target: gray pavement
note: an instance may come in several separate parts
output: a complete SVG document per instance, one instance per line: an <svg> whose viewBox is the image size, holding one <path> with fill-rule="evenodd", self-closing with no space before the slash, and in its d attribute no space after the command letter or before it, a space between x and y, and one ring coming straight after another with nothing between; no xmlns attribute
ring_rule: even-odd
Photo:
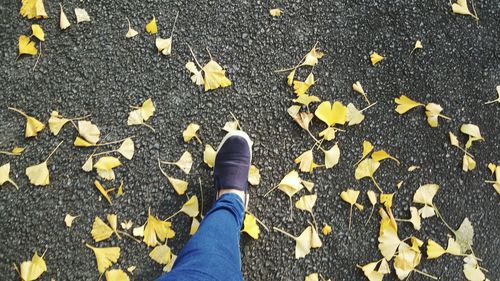
<svg viewBox="0 0 500 281"><path fill-rule="evenodd" d="M360 80L372 101L379 103L367 112L363 123L337 135L342 154L340 164L331 170L319 170L303 177L314 180L319 195L315 219L333 226L333 233L323 239L324 246L303 259L294 260L294 242L279 233L263 231L258 242L245 236L242 240L244 280L301 280L309 273L317 271L334 280L364 280L362 273L356 266L381 258L377 248L378 216L367 226L363 226L369 212L354 212L352 230L348 232L348 207L339 197L340 192L349 187L364 191L373 187L369 181L356 182L352 165L360 157L362 141L366 139L400 159L403 164L384 163L375 176L386 191L394 191L397 181L406 180L396 195L394 210L396 217L408 217L413 194L420 184L437 183L442 187L434 200L450 224L456 228L466 216L475 226L474 251L482 259L490 280L500 280L500 244L499 195L483 181L490 178L487 162L500 163L499 104L484 106L484 102L496 97L495 88L500 82L500 2L494 0L474 1L481 21L452 14L448 1L385 1L381 0L331 1L80 1L64 1L66 13L73 24L67 31L59 31L59 3L45 0L50 19L40 21L47 34L37 71L30 71L36 58L24 57L16 61L18 35L30 33L31 22L18 15L20 1L3 1L0 5L0 150L16 145L28 147L21 157L0 156L0 164L11 162L11 176L20 186L19 192L9 185L0 187L0 280L16 280L18 275L11 267L48 247L46 258L48 270L40 280L97 280L98 274L93 254L82 242L92 242L90 231L94 217L116 212L120 221L127 218L141 224L146 220L148 207L163 218L179 209L185 198L175 194L157 168L156 157L175 160L186 148L194 155L195 165L189 177L189 194L199 194L198 177L203 181L206 202L212 199L210 170L202 163L203 146L196 143L183 144L181 132L189 122L202 125L200 136L203 142L215 146L224 134L220 129L233 112L255 141L254 162L262 173L261 186L251 190L250 210L270 227L276 226L297 234L306 226L309 216L296 210L294 222L288 221L288 198L279 192L263 198L265 192L296 166L292 160L313 144L285 112L294 93L285 84L285 75L273 73L276 69L293 66L317 40L327 54L314 70L319 82L310 91L324 100L340 100L362 106L364 100L350 89L353 81ZM92 184L97 175L83 172L80 168L91 150L74 148L71 144L77 133L68 125L56 138L45 129L37 138L24 139L24 121L19 115L7 110L8 106L18 107L46 121L53 109L67 116L92 115L92 120L110 140L136 135L136 156L117 170L117 179L125 182L125 196L115 199L112 208L102 199ZM207 62L206 46L226 71L234 86L206 93L191 83L185 64L191 58L186 43L191 44L200 60ZM122 247L119 267L137 266L132 280L151 280L160 275L162 268L148 257L149 249L128 239L113 239L98 244L102 246L116 245ZM486 141L475 144L472 149L478 164L477 170L467 173L461 171L461 152L449 144L448 131L458 132L460 125L469 122L479 125ZM452 121L441 120L439 129L428 127L421 109L398 116L393 99L403 93L418 101L440 103ZM423 259L419 269L438 276L443 280L464 280L461 258L445 256L437 260ZM160 35L167 37L177 10L179 14L171 58L157 55L153 37L143 33L145 23L154 14L159 22ZM35 187L29 184L23 169L40 161L61 139L66 141L49 163L52 183L47 187ZM151 121L157 133L141 127L127 127L126 121L130 105L139 103L149 97L155 101L157 112ZM445 245L447 230L435 217L424 221L421 231L415 232L408 223L400 225L401 238L413 234L424 240L431 238ZM174 218L175 238L168 242L176 254L187 241L190 222L184 215ZM72 9L84 6L93 22L76 25ZM126 16L141 33L130 41L123 38L127 29ZM369 55L374 50L387 58L374 68L369 62ZM81 215L70 230L62 222L66 213ZM284 16L272 19L267 12L275 7L283 8ZM423 41L424 49L408 55L416 39ZM423 168L410 174L405 169L417 164ZM174 176L185 178L177 169L168 169ZM410 280L425 280L421 276L413 275ZM368 207L368 199L363 194L362 201ZM385 280L397 280L393 273Z"/></svg>

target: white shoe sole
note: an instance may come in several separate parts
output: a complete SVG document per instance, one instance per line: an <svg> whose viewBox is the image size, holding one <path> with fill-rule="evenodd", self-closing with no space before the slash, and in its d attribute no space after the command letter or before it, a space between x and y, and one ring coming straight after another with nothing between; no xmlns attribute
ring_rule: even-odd
<svg viewBox="0 0 500 281"><path fill-rule="evenodd" d="M226 134L220 143L217 149L216 154L216 156L223 145L230 137L237 136L241 137L245 139L248 145L250 153L250 163L252 160L252 155L253 157L252 149L253 143L248 135L243 131L239 130L235 130Z"/></svg>

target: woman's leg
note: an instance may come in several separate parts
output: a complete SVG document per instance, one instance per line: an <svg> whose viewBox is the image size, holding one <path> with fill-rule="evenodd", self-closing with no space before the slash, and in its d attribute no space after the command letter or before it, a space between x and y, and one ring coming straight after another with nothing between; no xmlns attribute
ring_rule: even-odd
<svg viewBox="0 0 500 281"><path fill-rule="evenodd" d="M236 280L242 280L240 250L239 246L240 236L240 231L244 215L244 209L241 197L233 193L226 193L219 198L211 209L203 219L198 230L183 248L178 257L171 272L160 277L157 281L184 280L225 280L229 281Z"/></svg>

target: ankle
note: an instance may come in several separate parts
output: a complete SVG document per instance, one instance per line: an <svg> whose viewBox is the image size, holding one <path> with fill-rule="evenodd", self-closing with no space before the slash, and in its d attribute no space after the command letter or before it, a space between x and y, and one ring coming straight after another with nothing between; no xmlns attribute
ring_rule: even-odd
<svg viewBox="0 0 500 281"><path fill-rule="evenodd" d="M241 198L242 202L246 202L246 195L244 191L236 189L220 189L218 195L219 198L223 195L228 193L232 193L237 195Z"/></svg>

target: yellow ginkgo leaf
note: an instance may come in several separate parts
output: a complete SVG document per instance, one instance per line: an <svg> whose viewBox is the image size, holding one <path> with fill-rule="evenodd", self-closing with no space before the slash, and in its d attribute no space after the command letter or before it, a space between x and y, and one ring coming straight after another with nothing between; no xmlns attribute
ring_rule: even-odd
<svg viewBox="0 0 500 281"><path fill-rule="evenodd" d="M146 223L143 229L142 233L144 237L143 241L149 246L153 247L158 244L158 238L162 243L167 238L172 238L175 236L175 232L171 228L171 222L160 220L150 214L150 209L148 213L148 218ZM134 230L134 236L141 236L136 234L140 234L137 232L142 232Z"/></svg>
<svg viewBox="0 0 500 281"><path fill-rule="evenodd" d="M123 181L122 181L119 186L117 190L117 197L122 196L124 194L123 187L124 186Z"/></svg>
<svg viewBox="0 0 500 281"><path fill-rule="evenodd" d="M67 215L65 216L64 221L66 225L68 228L72 227L73 221L78 217L80 216L73 216L69 214L65 214Z"/></svg>
<svg viewBox="0 0 500 281"><path fill-rule="evenodd" d="M172 269L175 262L177 258L177 256L172 253L170 261L163 269L164 272L170 272Z"/></svg>
<svg viewBox="0 0 500 281"><path fill-rule="evenodd" d="M356 92L363 96L363 97L365 100L369 105L371 104L369 100L368 99L367 95L362 86L360 82L361 81L357 81L352 85L352 89Z"/></svg>
<svg viewBox="0 0 500 281"><path fill-rule="evenodd" d="M41 41L45 41L45 34L41 26L37 24L32 24L32 34Z"/></svg>
<svg viewBox="0 0 500 281"><path fill-rule="evenodd" d="M25 135L26 138L35 136L41 131L45 128L45 125L41 122L35 118L28 115L21 110L14 108L10 107L7 109L17 112L26 118L27 124L26 122Z"/></svg>
<svg viewBox="0 0 500 281"><path fill-rule="evenodd" d="M20 14L24 17L28 18L29 19L35 18L39 19L48 17L45 10L43 0L22 0L22 6L20 10Z"/></svg>
<svg viewBox="0 0 500 281"><path fill-rule="evenodd" d="M183 205L180 211L186 214L191 217L195 217L198 216L199 212L199 208L198 199L196 195L194 195Z"/></svg>
<svg viewBox="0 0 500 281"><path fill-rule="evenodd" d="M296 193L303 189L302 181L297 171L291 171L282 179L277 188L281 190L285 193L290 197L291 197Z"/></svg>
<svg viewBox="0 0 500 281"><path fill-rule="evenodd" d="M460 129L461 132L468 135L469 136L469 140L466 145L466 148L470 148L470 147L474 141L483 140L485 139L481 136L480 130L478 126L473 124L463 124Z"/></svg>
<svg viewBox="0 0 500 281"><path fill-rule="evenodd" d="M299 95L296 99L291 100L294 101L292 102L299 103L305 106L309 106L311 102L320 102L320 99L316 96L312 95L302 94L303 95Z"/></svg>
<svg viewBox="0 0 500 281"><path fill-rule="evenodd" d="M366 177L370 178L381 193L383 193L382 189L380 187L376 181L375 182L374 174L380 166L380 162L376 161L371 158L366 158L360 162L356 168L355 173L355 177L358 181L359 180Z"/></svg>
<svg viewBox="0 0 500 281"><path fill-rule="evenodd" d="M25 261L20 264L20 268L19 272L21 280L25 281L29 281L38 279L43 273L47 271L47 267L45 262L43 258L44 254L41 256L39 256L36 251L31 260L32 261Z"/></svg>
<svg viewBox="0 0 500 281"><path fill-rule="evenodd" d="M194 235L198 229L200 224L200 223L195 217L193 218L192 219L192 223L191 223L189 235Z"/></svg>
<svg viewBox="0 0 500 281"><path fill-rule="evenodd" d="M295 258L298 259L303 258L308 254L310 253L310 250L312 247L313 238L312 240L313 233L313 229L312 226L308 226L301 234L300 236L296 237L285 231L278 228L274 227L274 230L278 231L287 236L295 240L296 244L295 249Z"/></svg>
<svg viewBox="0 0 500 281"><path fill-rule="evenodd" d="M308 275L307 275L304 280L305 281L319 281L319 277L318 273L312 273Z"/></svg>
<svg viewBox="0 0 500 281"><path fill-rule="evenodd" d="M455 135L451 132L449 132L450 143L454 146L461 148L458 140L457 136Z"/></svg>
<svg viewBox="0 0 500 281"><path fill-rule="evenodd" d="M382 193L380 195L380 203L384 205L387 208L391 208L394 196L395 193L388 194Z"/></svg>
<svg viewBox="0 0 500 281"><path fill-rule="evenodd" d="M230 121L226 122L223 128L221 129L229 133L230 132L238 130L239 124L240 123L236 120L234 121Z"/></svg>
<svg viewBox="0 0 500 281"><path fill-rule="evenodd" d="M493 163L489 163L487 166L488 168L491 172L493 174L495 173L497 166L497 165Z"/></svg>
<svg viewBox="0 0 500 281"><path fill-rule="evenodd" d="M327 236L328 235L332 232L332 227L329 225L325 223L323 226L322 231L323 235Z"/></svg>
<svg viewBox="0 0 500 281"><path fill-rule="evenodd" d="M346 191L342 191L340 195L341 199L350 204L349 226L349 230L351 228L352 214L352 209L353 205L357 203L358 202L356 202L360 192L352 189L347 189Z"/></svg>
<svg viewBox="0 0 500 281"><path fill-rule="evenodd" d="M464 260L465 263L463 268L463 272L467 280L472 281L482 281L486 279L481 267L479 265L476 257L472 254L465 257Z"/></svg>
<svg viewBox="0 0 500 281"><path fill-rule="evenodd" d="M275 17L279 17L283 14L282 13L281 9L277 8L273 8L275 9L270 9L269 12L271 16Z"/></svg>
<svg viewBox="0 0 500 281"><path fill-rule="evenodd" d="M434 216L435 214L433 207L433 199L437 192L439 188L440 187L436 184L427 184L419 187L416 191L413 197L413 203L425 204L424 205L424 207L419 210L419 214L420 214L422 218L426 218Z"/></svg>
<svg viewBox="0 0 500 281"><path fill-rule="evenodd" d="M156 34L157 32L157 24L155 16L154 15L150 22L146 24L146 31L151 34Z"/></svg>
<svg viewBox="0 0 500 281"><path fill-rule="evenodd" d="M474 170L476 167L476 161L470 156L466 154L464 154L463 159L463 163L462 167L463 171L467 172L468 171Z"/></svg>
<svg viewBox="0 0 500 281"><path fill-rule="evenodd" d="M382 281L384 276L384 273L380 272L377 270L376 269L379 264L379 261L375 262L372 262L367 264L363 266L359 266L358 264L358 267L362 269L365 276L366 277L367 277L369 281ZM385 259L381 259L384 260L385 262Z"/></svg>
<svg viewBox="0 0 500 281"><path fill-rule="evenodd" d="M441 117L450 120L450 118L446 116L441 114L441 113L443 109L439 104L432 103L428 103L425 108L426 110L425 115L426 113L428 124L432 127L438 127L439 123L438 122L438 117Z"/></svg>
<svg viewBox="0 0 500 281"><path fill-rule="evenodd" d="M315 115L329 127L338 124L343 125L346 121L347 109L341 102L337 101L333 103L333 106L330 102L326 101L320 104L315 111Z"/></svg>
<svg viewBox="0 0 500 281"><path fill-rule="evenodd" d="M106 281L130 281L130 279L126 273L123 270L119 269L112 269L108 271L106 271L105 275Z"/></svg>
<svg viewBox="0 0 500 281"><path fill-rule="evenodd" d="M60 19L59 23L60 25L60 29L63 30L67 28L71 25L65 13L64 12L63 7L61 3L59 3L60 7Z"/></svg>
<svg viewBox="0 0 500 281"><path fill-rule="evenodd" d="M24 152L25 148L23 147L15 147L10 151L6 151L0 150L0 154L2 154L14 156L18 156L22 154Z"/></svg>
<svg viewBox="0 0 500 281"><path fill-rule="evenodd" d="M108 239L113 234L114 230L98 217L96 217L92 227L91 235L96 242L99 242Z"/></svg>
<svg viewBox="0 0 500 281"><path fill-rule="evenodd" d="M133 224L134 223L130 220L126 221L125 221L120 224L121 226L124 230L128 230L132 228Z"/></svg>
<svg viewBox="0 0 500 281"><path fill-rule="evenodd" d="M118 149L117 152L119 152L121 155L129 160L131 160L133 157L135 149L134 148L134 143L132 139L132 138L129 137L124 140L121 145Z"/></svg>
<svg viewBox="0 0 500 281"><path fill-rule="evenodd" d="M420 40L416 40L415 45L414 43L414 47L410 52L410 56L415 50L419 49L422 49L423 47L422 42Z"/></svg>
<svg viewBox="0 0 500 281"><path fill-rule="evenodd" d="M210 145L208 143L205 147L203 154L203 161L211 168L213 168L215 162L216 152L214 148Z"/></svg>
<svg viewBox="0 0 500 281"><path fill-rule="evenodd" d="M80 136L84 138L87 141L94 145L99 141L100 137L100 132L97 126L89 121L80 120L82 121L78 121L78 129Z"/></svg>
<svg viewBox="0 0 500 281"><path fill-rule="evenodd" d="M317 231L315 227L312 224L310 225L311 229L311 247L314 248L319 248L322 246L322 242Z"/></svg>
<svg viewBox="0 0 500 281"><path fill-rule="evenodd" d="M121 163L118 158L111 156L103 156L105 157L102 157L94 164L94 168L98 169L107 170L111 170L121 165Z"/></svg>
<svg viewBox="0 0 500 281"><path fill-rule="evenodd" d="M365 140L363 142L363 147L362 156L360 160L355 164L353 165L355 166L359 164L373 149L374 148L372 144L369 141Z"/></svg>
<svg viewBox="0 0 500 281"><path fill-rule="evenodd" d="M424 105L409 98L405 95L401 95L399 98L395 98L395 103L399 105L396 108L396 112L400 113L398 114L403 114L410 110L411 109L420 106L424 106Z"/></svg>
<svg viewBox="0 0 500 281"><path fill-rule="evenodd" d="M39 52L38 51L35 46L35 42L31 41L29 37L24 35L20 35L22 36L19 36L19 45L18 43L19 50L19 55L31 55L33 56L37 54Z"/></svg>
<svg viewBox="0 0 500 281"><path fill-rule="evenodd" d="M456 14L466 15L471 16L475 18L477 18L476 15L472 14L469 9L467 4L467 0L457 0L457 2L452 4L452 12Z"/></svg>
<svg viewBox="0 0 500 281"><path fill-rule="evenodd" d="M204 79L204 90L207 91L215 89L222 87L227 87L232 84L230 80L225 76L225 71L215 60L210 60L202 69L205 74Z"/></svg>
<svg viewBox="0 0 500 281"><path fill-rule="evenodd" d="M193 162L191 154L187 151L185 151L181 156L179 160L177 162L173 163L180 168L184 173L189 174L192 166Z"/></svg>
<svg viewBox="0 0 500 281"><path fill-rule="evenodd" d="M295 202L295 207L301 210L306 211L312 214L313 212L313 208L315 204L317 199L317 195L316 194L312 194L310 195L305 195L301 196L299 200Z"/></svg>
<svg viewBox="0 0 500 281"><path fill-rule="evenodd" d="M385 159L390 159L396 161L398 165L400 164L399 160L387 153L387 152L383 150L379 150L372 153L371 158L375 161L379 162Z"/></svg>
<svg viewBox="0 0 500 281"><path fill-rule="evenodd" d="M255 217L251 214L250 213L246 213L245 215L244 222L244 226L242 230L242 232L245 232L250 235L253 239L257 240L259 238L260 230Z"/></svg>
<svg viewBox="0 0 500 281"><path fill-rule="evenodd" d="M73 145L77 147L90 147L95 145L87 141L80 137L76 137L74 142Z"/></svg>
<svg viewBox="0 0 500 281"><path fill-rule="evenodd" d="M30 181L33 185L42 186L48 185L50 182L49 171L47 165L47 163L50 158L57 150L64 141L61 141L56 147L48 156L45 160L39 164L28 167L27 167L25 172L28 177Z"/></svg>
<svg viewBox="0 0 500 281"><path fill-rule="evenodd" d="M435 259L441 256L445 253L446 253L446 250L436 242L431 239L430 238L427 242L427 258L430 259Z"/></svg>
<svg viewBox="0 0 500 281"><path fill-rule="evenodd" d="M65 124L70 121L70 119L64 118L56 111L52 111L51 114L51 116L48 121L50 131L54 134L52 135L58 135L60 131Z"/></svg>
<svg viewBox="0 0 500 281"><path fill-rule="evenodd" d="M307 131L309 131L309 125L313 118L314 118L314 114L307 112L301 112L296 115L292 117L297 124L302 128ZM335 136L335 129L330 127L328 127L328 128L319 134L321 138L323 133L328 134L323 137L327 140L332 140ZM332 129L333 132L333 136L330 136L329 132L325 132L325 131L331 129Z"/></svg>
<svg viewBox="0 0 500 281"><path fill-rule="evenodd" d="M288 86L292 86L296 72L296 68L295 68L288 74L287 78L287 82Z"/></svg>
<svg viewBox="0 0 500 281"><path fill-rule="evenodd" d="M293 81L293 83L294 93L298 95L299 96L305 94L312 85L314 85L315 82L313 73L311 72L307 77L305 81L301 81L297 80Z"/></svg>
<svg viewBox="0 0 500 281"><path fill-rule="evenodd" d="M91 21L90 17L85 9L81 8L75 8L74 10L76 18L77 23L85 22L89 22Z"/></svg>
<svg viewBox="0 0 500 281"><path fill-rule="evenodd" d="M95 180L94 184L95 186L101 193L104 197L109 203L111 206L112 204L112 203L108 193L114 189L108 190L107 190L103 187L99 181Z"/></svg>
<svg viewBox="0 0 500 281"><path fill-rule="evenodd" d="M498 85L497 87L496 85L497 98L494 100L492 100L485 102L485 104L500 103L500 85Z"/></svg>
<svg viewBox="0 0 500 281"><path fill-rule="evenodd" d="M248 181L251 185L256 186L260 184L260 180L261 178L259 169L254 165L251 165L249 169Z"/></svg>
<svg viewBox="0 0 500 281"><path fill-rule="evenodd" d="M339 163L340 155L340 150L337 143L332 148L326 151L324 151L325 161L324 160L325 165L325 169L326 167L328 169L333 167Z"/></svg>
<svg viewBox="0 0 500 281"><path fill-rule="evenodd" d="M346 121L348 122L348 126L352 126L358 124L359 124L363 121L365 117L362 112L362 111L357 109L352 103L349 103L347 106Z"/></svg>
<svg viewBox="0 0 500 281"><path fill-rule="evenodd" d="M411 217L409 221L411 222L415 230L419 231L421 227L421 220L420 215L417 208L413 207L410 207L410 209Z"/></svg>
<svg viewBox="0 0 500 281"><path fill-rule="evenodd" d="M93 247L88 244L85 245L89 248L92 249L95 255L99 273L104 273L112 264L117 262L120 255L120 248L118 247L109 247L99 248Z"/></svg>
<svg viewBox="0 0 500 281"><path fill-rule="evenodd" d="M144 225L137 227L133 228L133 236L140 237L144 237L144 231L145 225Z"/></svg>
<svg viewBox="0 0 500 281"><path fill-rule="evenodd" d="M46 162L39 163L41 164L31 166L27 168L26 169L26 175L28 176L31 183L38 186L44 186L49 184L50 183L50 179L48 167Z"/></svg>
<svg viewBox="0 0 500 281"><path fill-rule="evenodd" d="M193 74L191 77L192 82L196 84L197 85L204 85L205 82L203 76L202 71L197 68L194 62L190 61L184 66Z"/></svg>
<svg viewBox="0 0 500 281"><path fill-rule="evenodd" d="M169 55L171 54L172 46L172 37L167 38L165 39L160 37L156 37L155 42L158 52L160 52L164 55Z"/></svg>
<svg viewBox="0 0 500 281"><path fill-rule="evenodd" d="M164 245L159 245L154 248L149 254L150 258L160 264L168 264L171 258L171 249L166 244Z"/></svg>
<svg viewBox="0 0 500 281"><path fill-rule="evenodd" d="M134 110L129 113L129 116L127 122L128 125L144 125L148 127L154 131L154 129L149 125L145 123L144 122L154 115L155 110L156 110L153 102L151 98L150 98L143 102L144 103L140 106L133 106Z"/></svg>
<svg viewBox="0 0 500 281"><path fill-rule="evenodd" d="M379 242L378 247L381 253L387 261L391 260L400 244L402 243L397 234L397 229L395 221L394 222L392 218L388 217L381 220L379 237L378 240Z"/></svg>
<svg viewBox="0 0 500 281"><path fill-rule="evenodd" d="M374 65L375 65L384 59L384 57L380 55L376 52L373 52L370 56L370 60L373 66Z"/></svg>
<svg viewBox="0 0 500 281"><path fill-rule="evenodd" d="M187 183L186 181L167 176L167 178L169 182L172 186L178 195L183 195L187 189L188 185L188 181Z"/></svg>
<svg viewBox="0 0 500 281"><path fill-rule="evenodd" d="M448 244L446 249L446 253L453 255L459 256L462 255L461 247L460 244L457 243L456 240L450 237L448 239Z"/></svg>
<svg viewBox="0 0 500 281"><path fill-rule="evenodd" d="M377 195L374 191L370 190L368 190L367 193L367 195L372 206L369 217L368 218L365 224L366 226L370 220L372 216L375 206L377 202Z"/></svg>
<svg viewBox="0 0 500 281"><path fill-rule="evenodd" d="M183 132L183 136L184 142L189 143L190 140L194 138L201 144L202 143L198 136L197 137L197 132L200 128L200 126L199 125L194 123L190 123L187 127Z"/></svg>
<svg viewBox="0 0 500 281"><path fill-rule="evenodd" d="M318 165L314 162L313 156L313 152L312 150L308 150L297 157L294 161L297 165L298 163L300 171L305 172L311 173Z"/></svg>
<svg viewBox="0 0 500 281"><path fill-rule="evenodd" d="M301 65L302 66L306 65L311 66L315 66L318 62L318 60L322 58L325 54L324 53L320 51L314 46L305 57L304 60Z"/></svg>
<svg viewBox="0 0 500 281"><path fill-rule="evenodd" d="M137 35L138 33L138 31L137 31L131 27L131 24L129 19L127 18L126 17L128 25L128 30L125 36L127 38L131 38Z"/></svg>
<svg viewBox="0 0 500 281"><path fill-rule="evenodd" d="M17 190L18 189L19 189L18 185L11 179L9 175L10 173L10 163L8 163L1 166L0 167L0 185L1 187L4 183L8 182L15 186Z"/></svg>

